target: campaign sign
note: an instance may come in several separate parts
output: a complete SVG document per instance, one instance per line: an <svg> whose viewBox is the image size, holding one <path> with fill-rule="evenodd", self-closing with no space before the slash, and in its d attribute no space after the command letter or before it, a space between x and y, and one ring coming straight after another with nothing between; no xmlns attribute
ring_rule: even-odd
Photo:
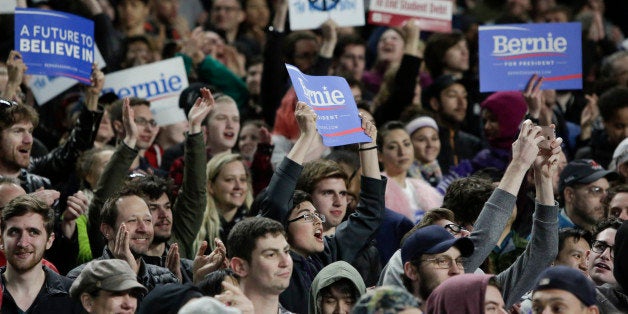
<svg viewBox="0 0 628 314"><path fill-rule="evenodd" d="M0 1L0 14L5 13L13 13L15 10L17 4L17 0L4 0Z"/></svg>
<svg viewBox="0 0 628 314"><path fill-rule="evenodd" d="M417 19L421 30L439 32L451 32L452 26L451 27L452 20L453 8L452 1L448 0L371 0L369 5L368 24L394 26L392 27L400 26L407 20L412 18Z"/></svg>
<svg viewBox="0 0 628 314"><path fill-rule="evenodd" d="M289 17L290 28L293 30L315 29L320 27L326 20L332 18L340 27L351 26L361 26L365 25L364 12L364 5L363 0L289 0Z"/></svg>
<svg viewBox="0 0 628 314"><path fill-rule="evenodd" d="M178 101L180 93L188 86L187 76L182 58L176 57L158 62L147 64L111 73L106 75L103 93L112 92L116 94L119 98L130 97L135 97L144 98L151 102L151 110L158 125L166 125L184 121L186 118L184 113L178 106Z"/></svg>
<svg viewBox="0 0 628 314"><path fill-rule="evenodd" d="M27 84L31 90L37 102L40 106L45 104L47 102L68 89L77 84L77 80L69 78L58 76L32 75L26 78L28 78ZM95 56L95 61L98 65L99 69L105 68L106 63L97 46L94 46Z"/></svg>
<svg viewBox="0 0 628 314"><path fill-rule="evenodd" d="M480 91L484 92L518 90L523 90L532 75L537 74L544 78L542 89L582 89L582 76L581 23L544 23L542 24L520 24L485 26L480 26L479 33Z"/></svg>
<svg viewBox="0 0 628 314"><path fill-rule="evenodd" d="M357 143L370 142L371 138L365 134L361 126L361 120L358 115L358 109L347 81L343 77L329 76L311 76L303 74L299 69L292 65L286 64L297 98L313 108L317 115L317 128L322 137L324 146L336 146Z"/></svg>
<svg viewBox="0 0 628 314"><path fill-rule="evenodd" d="M94 58L94 25L93 21L67 13L48 10L15 8L15 25L14 29L15 37L14 46L20 52L27 67L27 74L40 74L52 76L63 76L72 78L85 83L90 83L91 68Z"/></svg>

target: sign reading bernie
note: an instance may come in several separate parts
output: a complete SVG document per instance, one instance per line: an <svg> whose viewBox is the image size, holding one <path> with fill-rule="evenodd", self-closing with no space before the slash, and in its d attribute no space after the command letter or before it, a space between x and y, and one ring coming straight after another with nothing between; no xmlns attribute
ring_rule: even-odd
<svg viewBox="0 0 628 314"><path fill-rule="evenodd" d="M93 21L71 14L48 10L15 8L15 47L22 55L24 61L28 68L26 73L69 77L85 83L90 83L91 67L94 60L94 25Z"/></svg>
<svg viewBox="0 0 628 314"><path fill-rule="evenodd" d="M357 143L371 142L370 137L366 135L361 126L361 120L358 114L358 110L350 88L346 80L342 77L330 76L312 76L303 74L299 69L292 65L285 64L289 74L298 99L304 102L313 108L317 115L317 128L323 139L323 144L327 146L336 146Z"/></svg>
<svg viewBox="0 0 628 314"><path fill-rule="evenodd" d="M582 89L582 58L581 27L580 23L544 23L542 24L520 24L485 26L480 26L479 31L480 92L523 90L532 75L536 74L544 78L542 89Z"/></svg>

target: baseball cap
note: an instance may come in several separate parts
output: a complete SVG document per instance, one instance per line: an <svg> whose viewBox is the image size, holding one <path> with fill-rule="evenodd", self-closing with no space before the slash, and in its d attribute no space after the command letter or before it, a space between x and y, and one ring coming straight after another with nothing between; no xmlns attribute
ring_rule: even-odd
<svg viewBox="0 0 628 314"><path fill-rule="evenodd" d="M469 238L456 238L443 227L436 225L431 225L419 229L407 238L404 242L401 249L401 255L403 263L417 259L424 254L430 254L443 253L453 246L459 249L463 257L468 257L474 252L474 246L472 242Z"/></svg>
<svg viewBox="0 0 628 314"><path fill-rule="evenodd" d="M70 296L77 299L83 292L91 292L97 290L103 290L115 292L124 291L134 289L147 293L147 289L137 281L135 272L131 268L126 262L118 259L107 259L105 260L93 260L88 263L73 283L70 289Z"/></svg>
<svg viewBox="0 0 628 314"><path fill-rule="evenodd" d="M618 179L618 174L612 171L606 170L594 160L590 159L579 159L571 162L564 168L560 175L559 188L562 193L565 187L577 184L588 184L604 177L610 180Z"/></svg>
<svg viewBox="0 0 628 314"><path fill-rule="evenodd" d="M555 267L550 267L541 273L540 278L534 290L535 292L538 291L554 289L567 291L571 293L579 299L586 306L590 306L596 304L596 291L593 282L584 276L582 272L573 268L565 266L553 266Z"/></svg>

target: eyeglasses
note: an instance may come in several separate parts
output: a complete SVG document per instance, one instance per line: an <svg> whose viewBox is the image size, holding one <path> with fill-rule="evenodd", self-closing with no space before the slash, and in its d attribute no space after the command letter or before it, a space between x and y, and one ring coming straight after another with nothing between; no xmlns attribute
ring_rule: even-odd
<svg viewBox="0 0 628 314"><path fill-rule="evenodd" d="M592 245L591 247L591 251L592 251L599 254L603 254L606 250L608 248L610 248L610 256L614 258L614 246L609 245L604 241L595 240Z"/></svg>
<svg viewBox="0 0 628 314"><path fill-rule="evenodd" d="M463 231L464 231L468 230L462 226L455 224L451 223L453 224L448 224L443 227L448 230L452 235L456 235Z"/></svg>
<svg viewBox="0 0 628 314"><path fill-rule="evenodd" d="M17 102L13 101L6 100L2 99L0 99L0 105L1 105L6 108L11 108L12 106L16 106L18 105Z"/></svg>
<svg viewBox="0 0 628 314"><path fill-rule="evenodd" d="M324 223L326 220L325 216L315 213L306 213L304 214L299 216L293 219L287 221L288 224L302 219L305 221L303 222L314 222L315 218L319 218L317 219Z"/></svg>
<svg viewBox="0 0 628 314"><path fill-rule="evenodd" d="M601 187L597 186L584 186L587 193L595 197L599 197L607 194L607 190Z"/></svg>
<svg viewBox="0 0 628 314"><path fill-rule="evenodd" d="M451 257L439 256L441 257L432 258L421 260L421 262L429 262L434 264L440 269L450 269L452 266L454 262L458 268L463 269L464 267L462 258L452 259Z"/></svg>
<svg viewBox="0 0 628 314"><path fill-rule="evenodd" d="M136 124L141 126L144 127L148 126L155 127L157 126L157 122L154 120L147 120L143 118L137 118L133 120Z"/></svg>

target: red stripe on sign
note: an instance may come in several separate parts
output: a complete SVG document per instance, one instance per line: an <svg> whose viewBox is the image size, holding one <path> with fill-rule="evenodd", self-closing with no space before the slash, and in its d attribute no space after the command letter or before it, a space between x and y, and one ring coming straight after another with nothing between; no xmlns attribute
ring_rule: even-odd
<svg viewBox="0 0 628 314"><path fill-rule="evenodd" d="M582 74L580 73L578 74L573 74L560 76L552 77L544 77L543 80L546 81L560 81L565 80L578 79L582 78Z"/></svg>
<svg viewBox="0 0 628 314"><path fill-rule="evenodd" d="M337 105L335 106L312 106L313 109L317 111L322 111L335 110L340 109L344 106Z"/></svg>
<svg viewBox="0 0 628 314"><path fill-rule="evenodd" d="M323 134L323 136L328 137L334 137L341 136L353 133L356 133L364 130L360 127L357 128L351 129L339 132L326 134Z"/></svg>

